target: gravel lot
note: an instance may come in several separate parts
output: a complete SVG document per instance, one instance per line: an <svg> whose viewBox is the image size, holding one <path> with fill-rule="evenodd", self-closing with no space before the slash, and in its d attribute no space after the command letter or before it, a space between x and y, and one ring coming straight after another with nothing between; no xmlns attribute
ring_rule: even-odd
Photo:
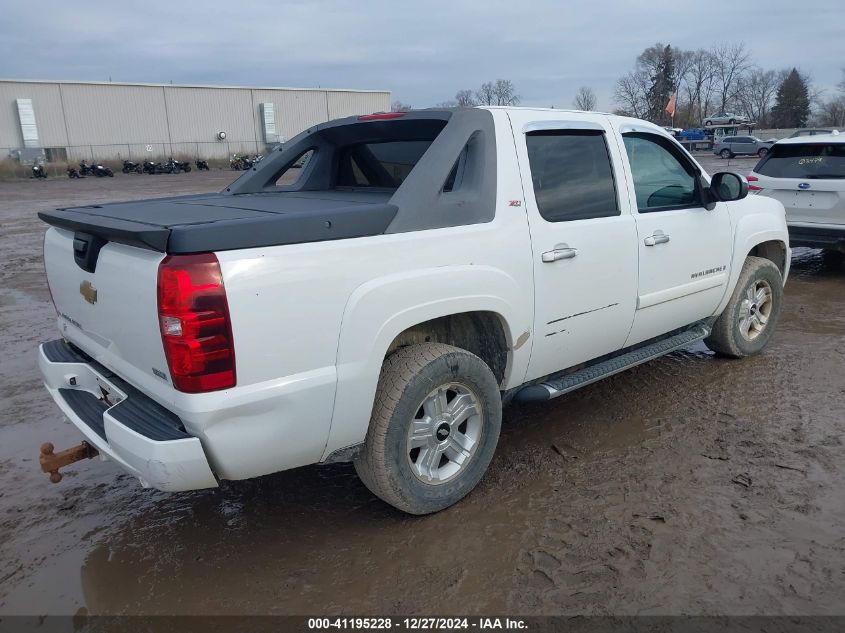
<svg viewBox="0 0 845 633"><path fill-rule="evenodd" d="M841 614L845 589L845 292L845 268L816 251L796 249L783 317L771 344L760 356L742 361L718 360L700 344L542 405L507 409L502 438L490 471L475 492L457 506L434 516L412 519L372 498L347 465L303 468L247 482L224 482L220 490L173 494L145 490L110 463L86 462L73 466L59 485L51 485L38 468L38 446L48 439L62 449L80 440L41 387L34 359L37 343L57 337L41 260L42 226L35 211L62 205L200 192L223 188L233 174L216 173L0 183L0 344L4 353L0 371L0 614L478 614ZM748 172L755 161L704 158L707 166Z"/></svg>

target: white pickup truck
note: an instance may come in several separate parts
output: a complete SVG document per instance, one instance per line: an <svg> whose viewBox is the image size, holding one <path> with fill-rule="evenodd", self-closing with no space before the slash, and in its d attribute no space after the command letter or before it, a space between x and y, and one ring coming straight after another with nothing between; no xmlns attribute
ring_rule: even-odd
<svg viewBox="0 0 845 633"><path fill-rule="evenodd" d="M70 208L39 214L48 225L43 253L61 338L40 346L39 363L48 392L87 440L76 453L43 451L42 466L58 480L58 466L99 451L149 486L170 491L197 489L315 463L353 461L362 480L375 494L406 513L427 514L456 503L478 483L490 462L499 436L503 403L547 400L702 339L713 351L736 358L756 353L768 342L779 315L791 257L783 204L748 193L746 179L728 171L709 178L692 157L661 128L639 120L602 114L541 109L475 108L376 114L332 121L307 130L216 194Z"/></svg>

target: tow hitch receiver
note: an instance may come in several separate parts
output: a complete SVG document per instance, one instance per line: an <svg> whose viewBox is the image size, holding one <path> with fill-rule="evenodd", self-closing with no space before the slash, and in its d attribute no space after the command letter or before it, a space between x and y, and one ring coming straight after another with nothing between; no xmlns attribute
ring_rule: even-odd
<svg viewBox="0 0 845 633"><path fill-rule="evenodd" d="M78 445L54 454L54 445L49 442L45 443L41 446L39 459L42 471L50 474L50 480L53 484L61 481L63 476L59 471L60 468L67 466L75 462L85 459L90 459L98 455L99 451L84 440Z"/></svg>

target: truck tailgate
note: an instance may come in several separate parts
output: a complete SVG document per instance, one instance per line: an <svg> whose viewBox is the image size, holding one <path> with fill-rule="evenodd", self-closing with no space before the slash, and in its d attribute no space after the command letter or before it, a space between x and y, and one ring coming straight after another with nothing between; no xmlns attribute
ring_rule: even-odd
<svg viewBox="0 0 845 633"><path fill-rule="evenodd" d="M51 292L59 317L59 329L64 337L102 364L137 386L152 382L169 382L157 315L157 280L158 266L164 255L156 251L110 242L101 247L94 272L86 271L76 263L74 255L74 233L58 228L50 228L45 235L44 252L45 266Z"/></svg>

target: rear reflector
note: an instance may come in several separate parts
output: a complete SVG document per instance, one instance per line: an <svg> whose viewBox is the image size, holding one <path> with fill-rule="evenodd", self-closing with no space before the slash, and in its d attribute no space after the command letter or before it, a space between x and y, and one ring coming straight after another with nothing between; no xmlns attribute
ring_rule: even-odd
<svg viewBox="0 0 845 633"><path fill-rule="evenodd" d="M226 295L218 260L212 252L193 255L168 256L160 263L158 273L158 310L161 335L173 385L179 391L190 393L208 392L232 387L236 384L234 347Z"/></svg>
<svg viewBox="0 0 845 633"><path fill-rule="evenodd" d="M758 177L753 175L749 175L745 178L749 183L749 191L762 191L762 188L756 185L750 184L759 181Z"/></svg>
<svg viewBox="0 0 845 633"><path fill-rule="evenodd" d="M359 122L360 121L387 120L394 119L402 117L407 113L403 112L381 112L366 115L362 115L358 117Z"/></svg>

